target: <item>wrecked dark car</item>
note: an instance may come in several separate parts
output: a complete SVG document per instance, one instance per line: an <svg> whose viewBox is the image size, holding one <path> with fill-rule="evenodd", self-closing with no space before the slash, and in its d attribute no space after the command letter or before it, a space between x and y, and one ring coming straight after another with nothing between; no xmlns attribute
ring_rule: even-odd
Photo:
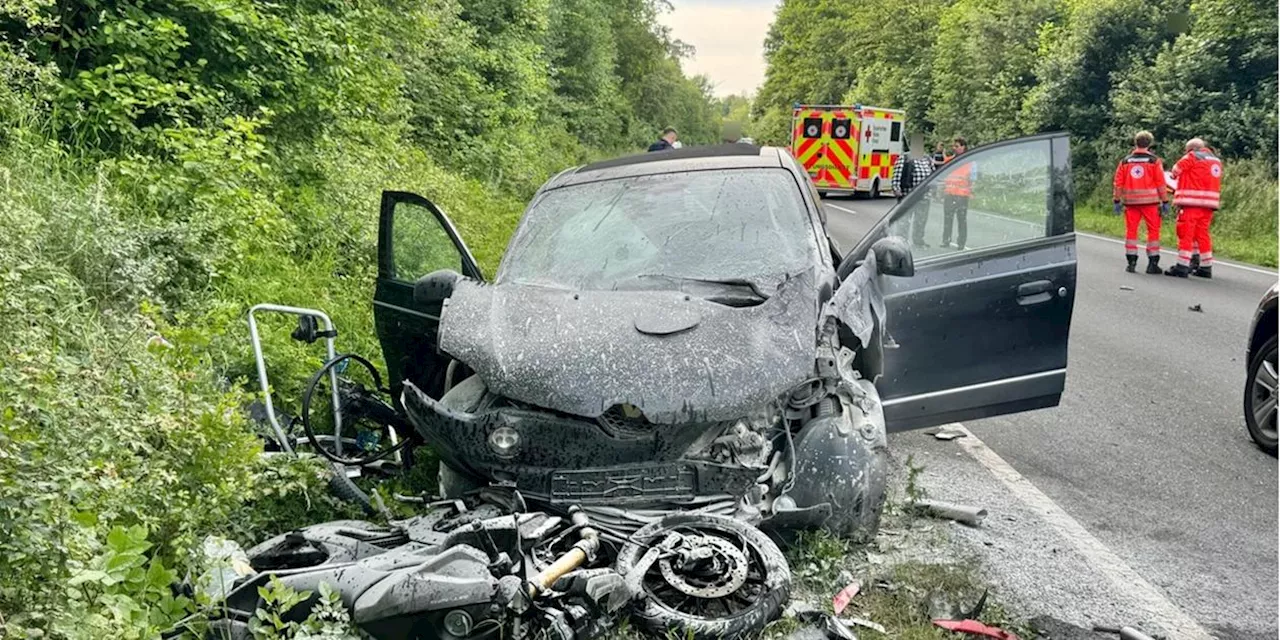
<svg viewBox="0 0 1280 640"><path fill-rule="evenodd" d="M780 613L791 579L778 547L761 529L781 533L811 527L862 540L875 534L887 486L887 432L1057 405L1063 388L1075 273L1069 158L1065 133L990 145L967 154L998 198L986 201L977 185L970 215L1000 217L1006 204L1015 202L1019 236L968 251L914 253L904 238L952 167L933 175L845 254L828 235L825 214L802 167L783 150L736 144L617 159L567 170L541 187L522 217L494 279L487 280L451 222L428 200L403 191L383 194L374 312L393 400L384 412L401 446L424 442L439 457L440 502L422 517L381 526L337 523L291 532L249 551L255 571L227 598L229 630L239 630L257 602L251 587L273 574L304 588L332 579L361 627L379 638L591 637L624 611L644 629L703 638L754 634Z"/></svg>

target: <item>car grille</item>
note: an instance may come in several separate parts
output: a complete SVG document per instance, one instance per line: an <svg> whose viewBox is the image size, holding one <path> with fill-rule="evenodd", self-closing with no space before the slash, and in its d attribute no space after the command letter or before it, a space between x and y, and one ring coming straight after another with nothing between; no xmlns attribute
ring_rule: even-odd
<svg viewBox="0 0 1280 640"><path fill-rule="evenodd" d="M652 425L642 414L632 418L622 405L614 405L597 418L597 422L606 432L615 437L636 437L648 435L651 431Z"/></svg>

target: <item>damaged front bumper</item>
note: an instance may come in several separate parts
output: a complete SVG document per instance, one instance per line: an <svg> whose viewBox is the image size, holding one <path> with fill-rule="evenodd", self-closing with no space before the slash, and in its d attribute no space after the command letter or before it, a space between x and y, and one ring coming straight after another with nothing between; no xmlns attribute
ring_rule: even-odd
<svg viewBox="0 0 1280 640"><path fill-rule="evenodd" d="M486 480L493 485L519 489L525 496L553 505L591 505L636 506L667 504L690 506L749 494L766 467L717 463L711 460L692 459L687 455L732 429L735 423L645 425L626 434L609 433L603 424L544 411L506 407L486 409L475 414L452 410L406 383L403 401L414 426L451 468Z"/></svg>

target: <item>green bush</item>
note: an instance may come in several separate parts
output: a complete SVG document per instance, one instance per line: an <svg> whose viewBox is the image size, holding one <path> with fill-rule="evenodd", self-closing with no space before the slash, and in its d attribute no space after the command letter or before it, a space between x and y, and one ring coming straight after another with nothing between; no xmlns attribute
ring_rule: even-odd
<svg viewBox="0 0 1280 640"><path fill-rule="evenodd" d="M378 358L372 311L379 195L384 188L420 192L447 210L487 273L494 271L527 198L545 178L567 165L642 147L665 125L677 125L686 141L710 142L720 130L705 81L683 77L676 59L683 49L656 22L659 0L555 4L539 0L388 0L348 2L17 0L0 7L0 311L0 637L150 638L202 604L171 596L167 584L201 568L195 550L209 534L245 543L310 522L358 515L328 495L326 466L314 459L268 456L244 413L256 381L244 319L250 305L266 301L324 309L340 328L341 349ZM289 340L290 319L263 317L264 346L278 405L296 413L299 387L321 362L321 350ZM298 638L342 635L338 619L281 627L272 617L260 635ZM423 482L420 469L399 486Z"/></svg>

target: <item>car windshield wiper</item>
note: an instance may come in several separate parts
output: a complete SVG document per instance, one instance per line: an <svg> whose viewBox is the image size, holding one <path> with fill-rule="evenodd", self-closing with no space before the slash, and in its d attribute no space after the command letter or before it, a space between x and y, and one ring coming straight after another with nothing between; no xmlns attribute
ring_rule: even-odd
<svg viewBox="0 0 1280 640"><path fill-rule="evenodd" d="M724 279L675 276L664 274L638 274L636 280L658 280L680 285L680 290L684 291L687 285L717 290L715 294L698 296L710 301L731 306L753 306L769 299L770 295L761 290L755 282L741 278L728 278Z"/></svg>

